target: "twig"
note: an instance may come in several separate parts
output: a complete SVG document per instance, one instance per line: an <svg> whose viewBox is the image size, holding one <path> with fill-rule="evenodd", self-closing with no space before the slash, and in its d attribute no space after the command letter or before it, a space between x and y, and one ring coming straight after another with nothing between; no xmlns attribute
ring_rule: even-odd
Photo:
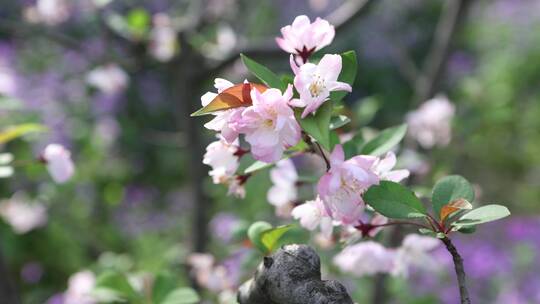
<svg viewBox="0 0 540 304"><path fill-rule="evenodd" d="M451 1L445 1L446 5L437 25L434 36L432 45L424 62L421 75L417 79L415 86L415 95L413 100L417 103L426 100L434 94L435 87L438 82L450 49L450 45L460 22L464 17L469 6L472 0L453 0Z"/></svg>
<svg viewBox="0 0 540 304"><path fill-rule="evenodd" d="M327 173L331 168L331 166L330 162L325 154L325 153L321 146L318 142L315 142L315 144L319 150L320 154L324 160L326 165L326 169Z"/></svg>
<svg viewBox="0 0 540 304"><path fill-rule="evenodd" d="M449 238L446 237L441 240L445 245L447 249L452 256L458 281L459 290L460 294L460 304L470 304L471 302L466 284L466 276L463 263L463 260L456 248L452 242Z"/></svg>

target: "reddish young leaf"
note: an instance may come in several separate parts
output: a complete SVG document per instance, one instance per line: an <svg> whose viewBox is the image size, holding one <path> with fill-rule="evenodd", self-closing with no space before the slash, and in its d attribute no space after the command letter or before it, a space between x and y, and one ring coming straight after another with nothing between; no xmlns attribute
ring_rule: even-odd
<svg viewBox="0 0 540 304"><path fill-rule="evenodd" d="M254 83L240 83L242 84L237 84L232 87L225 90L216 96L209 104L197 111L191 114L191 116L199 116L209 114L213 112L234 108L244 106L250 106L252 102L250 94L252 88L258 89L257 90L262 93L268 89L265 85Z"/></svg>
<svg viewBox="0 0 540 304"><path fill-rule="evenodd" d="M448 216L454 212L459 210L472 209L472 204L466 200L462 198L455 200L443 206L440 213L441 222L443 222Z"/></svg>

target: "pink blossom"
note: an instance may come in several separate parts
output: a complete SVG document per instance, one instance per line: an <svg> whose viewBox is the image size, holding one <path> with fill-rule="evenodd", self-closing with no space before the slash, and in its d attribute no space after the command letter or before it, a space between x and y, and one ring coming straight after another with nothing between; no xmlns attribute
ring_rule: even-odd
<svg viewBox="0 0 540 304"><path fill-rule="evenodd" d="M47 222L48 217L46 208L43 204L36 202L30 202L28 197L21 193L17 192L8 200L3 201L0 205L0 215L7 223L11 225L14 231L18 234L24 234L34 229L44 226Z"/></svg>
<svg viewBox="0 0 540 304"><path fill-rule="evenodd" d="M293 94L292 86L290 84L283 95L278 89L273 88L269 89L262 93L255 89L252 89L251 94L253 105L245 109L242 113L242 117L239 123L239 130L246 135L244 139L251 144L251 151L255 159L269 163L278 161L281 157L284 150L297 144L301 137L300 127L294 116L294 113L288 104Z"/></svg>
<svg viewBox="0 0 540 304"><path fill-rule="evenodd" d="M409 234L404 239L400 248L397 249L394 267L391 274L396 275L407 276L411 265L425 270L437 270L439 266L435 259L428 253L440 245L440 241L435 238L427 236L423 236L416 234Z"/></svg>
<svg viewBox="0 0 540 304"><path fill-rule="evenodd" d="M297 192L296 183L298 180L298 175L293 163L290 159L283 159L276 163L276 167L270 170L270 178L274 185L268 190L267 197L268 201L273 205L277 207L283 206L289 203L294 202L297 198Z"/></svg>
<svg viewBox="0 0 540 304"><path fill-rule="evenodd" d="M335 55L326 54L317 65L311 63L307 63L298 68L291 58L291 66L295 74L294 85L299 94L299 99L295 99L291 101L291 105L298 107L305 107L302 114L302 118L315 111L328 99L331 91L343 91L352 92L352 87L348 84L337 80L342 68L342 59L340 55Z"/></svg>
<svg viewBox="0 0 540 304"><path fill-rule="evenodd" d="M370 225L376 226L383 225L387 223L388 223L388 218L378 213L375 213L370 222ZM368 236L373 238L374 237L385 227L375 227L377 228L370 229L368 233Z"/></svg>
<svg viewBox="0 0 540 304"><path fill-rule="evenodd" d="M128 86L129 77L125 71L115 64L111 63L103 66L98 67L90 71L87 75L86 79L88 84L95 87L99 90L106 94L110 94L110 95L118 93L124 90Z"/></svg>
<svg viewBox="0 0 540 304"><path fill-rule="evenodd" d="M368 189L371 185L378 184L379 178L371 169L377 158L370 156L356 156L346 161L344 159L344 153L341 145L337 145L332 153L330 157L331 169L324 175L320 179L318 185L318 192L325 204L327 211L335 220L340 221L344 224L357 224L359 218L365 207L365 204L361 196L364 191Z"/></svg>
<svg viewBox="0 0 540 304"><path fill-rule="evenodd" d="M227 195L231 195L234 196L238 198L245 198L246 193L244 185L245 181L242 177L243 176L236 176L232 178L227 182L228 188L228 190Z"/></svg>
<svg viewBox="0 0 540 304"><path fill-rule="evenodd" d="M26 8L24 12L24 16L26 20L32 23L41 23L53 26L61 23L67 20L70 16L71 12L70 5L70 1L62 0L37 0L35 6L30 6Z"/></svg>
<svg viewBox="0 0 540 304"><path fill-rule="evenodd" d="M150 33L150 39L149 46L150 54L159 61L166 62L172 59L176 53L177 47L176 31L173 26L171 20L169 16L163 13L159 13L153 16L153 21L154 25Z"/></svg>
<svg viewBox="0 0 540 304"><path fill-rule="evenodd" d="M277 44L285 51L292 54L299 55L305 63L308 57L314 52L317 51L331 43L335 35L335 28L327 21L318 17L312 24L308 17L304 15L301 15L296 17L292 24L284 27L281 30L282 37L277 37L276 40Z"/></svg>
<svg viewBox="0 0 540 304"><path fill-rule="evenodd" d="M366 241L345 248L345 249L335 256L333 262L341 271L351 273L356 276L372 275L378 273L387 273L391 271L393 267L395 255L394 250L388 249L378 243L371 241Z"/></svg>
<svg viewBox="0 0 540 304"><path fill-rule="evenodd" d="M64 183L68 181L73 175L75 170L73 162L71 158L71 153L66 149L62 146L58 144L49 144L44 150L42 154L42 158L46 163L48 172L56 183Z"/></svg>
<svg viewBox="0 0 540 304"><path fill-rule="evenodd" d="M439 95L434 98L425 102L417 110L407 113L406 120L409 127L409 135L418 141L421 146L425 148L431 148L434 146L444 146L448 145L451 139L451 124L455 111L455 107L445 95Z"/></svg>
<svg viewBox="0 0 540 304"><path fill-rule="evenodd" d="M239 164L239 158L235 155L239 149L238 140L231 144L230 144L221 137L217 137L220 139L209 144L206 149L206 152L203 159L203 163L213 168L209 173L215 184L225 184L234 176Z"/></svg>
<svg viewBox="0 0 540 304"><path fill-rule="evenodd" d="M378 158L371 169L378 175L381 180L387 180L395 182L399 182L408 177L410 173L407 169L397 170L392 170L396 164L397 161L394 153L389 151L384 158Z"/></svg>
<svg viewBox="0 0 540 304"><path fill-rule="evenodd" d="M227 268L221 265L215 265L215 260L213 256L209 254L200 253L196 253L188 256L188 263L192 268L192 270L198 283L211 291L218 292L233 288L233 282L230 280Z"/></svg>
<svg viewBox="0 0 540 304"><path fill-rule="evenodd" d="M241 118L241 113L245 110L245 106L216 112L213 113L216 117L212 120L204 125L208 129L220 132L224 139L230 143L234 142L238 137L238 133L236 125ZM216 88L218 93L208 92L201 97L202 106L208 105L218 94L235 85L226 79L216 78L213 86Z"/></svg>
<svg viewBox="0 0 540 304"><path fill-rule="evenodd" d="M96 280L95 276L90 270L86 270L75 273L70 277L68 283L68 288L64 294L64 300L63 304L93 304L97 302L91 294L91 293L95 286Z"/></svg>
<svg viewBox="0 0 540 304"><path fill-rule="evenodd" d="M292 210L292 215L295 219L299 219L301 226L311 231L315 230L319 225L323 234L326 238L330 238L332 234L333 226L332 219L327 213L323 202L318 195L315 200L307 201L303 204L296 207Z"/></svg>

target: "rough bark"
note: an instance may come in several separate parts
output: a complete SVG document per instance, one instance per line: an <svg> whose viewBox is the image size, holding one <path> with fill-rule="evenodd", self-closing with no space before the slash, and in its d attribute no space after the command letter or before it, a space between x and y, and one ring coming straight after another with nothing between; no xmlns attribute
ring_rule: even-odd
<svg viewBox="0 0 540 304"><path fill-rule="evenodd" d="M337 281L321 279L320 260L314 249L306 245L294 245L285 245L271 256L265 257L255 272L254 277L241 286L238 293L238 303L243 304L349 304L353 303L344 286Z"/></svg>

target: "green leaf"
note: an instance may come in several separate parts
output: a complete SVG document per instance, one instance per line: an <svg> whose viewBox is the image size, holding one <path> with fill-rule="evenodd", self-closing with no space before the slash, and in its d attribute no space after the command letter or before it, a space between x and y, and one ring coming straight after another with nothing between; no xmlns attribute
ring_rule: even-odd
<svg viewBox="0 0 540 304"><path fill-rule="evenodd" d="M451 225L460 228L462 227L468 227L493 221L501 219L510 215L510 212L507 207L501 205L491 204L480 207L469 212L464 215L457 221Z"/></svg>
<svg viewBox="0 0 540 304"><path fill-rule="evenodd" d="M109 289L115 292L123 298L128 299L132 301L136 301L140 297L128 281L126 277L122 274L118 272L112 271L106 271L100 275L97 279L96 284L96 288L104 288Z"/></svg>
<svg viewBox="0 0 540 304"><path fill-rule="evenodd" d="M260 161L256 161L244 170L244 174L248 174L274 166L274 163L267 163Z"/></svg>
<svg viewBox="0 0 540 304"><path fill-rule="evenodd" d="M258 222L253 223L249 228L247 233L248 237L255 247L261 251L261 252L266 253L268 252L268 248L266 246L262 241L262 237L264 232L269 230L272 229L272 225L266 222L262 221L258 221Z"/></svg>
<svg viewBox="0 0 540 304"><path fill-rule="evenodd" d="M357 101L358 106L356 108L356 115L358 120L361 125L366 125L370 123L381 106L380 102L376 97L371 96L361 99L358 103Z"/></svg>
<svg viewBox="0 0 540 304"><path fill-rule="evenodd" d="M43 132L47 130L45 127L39 124L27 123L28 124L23 124L11 126L0 132L0 144L4 144L12 140L30 133Z"/></svg>
<svg viewBox="0 0 540 304"><path fill-rule="evenodd" d="M358 66L357 59L355 51L348 51L341 54L342 60L342 69L340 74L337 80L343 82L350 84L352 86L354 82L356 75ZM335 91L330 93L330 99L334 101L334 102L338 102L346 96L347 92L345 91Z"/></svg>
<svg viewBox="0 0 540 304"><path fill-rule="evenodd" d="M127 25L131 33L136 36L142 36L148 31L150 23L150 16L146 10L139 8L130 11L128 14L126 19Z"/></svg>
<svg viewBox="0 0 540 304"><path fill-rule="evenodd" d="M267 249L270 252L274 250L277 243L282 236L294 226L292 225L285 225L283 226L279 226L263 232L262 235L261 240L263 244Z"/></svg>
<svg viewBox="0 0 540 304"><path fill-rule="evenodd" d="M344 115L341 115L331 118L330 127L331 130L337 129L347 124L351 121L350 118Z"/></svg>
<svg viewBox="0 0 540 304"><path fill-rule="evenodd" d="M398 183L387 181L381 181L379 185L370 187L363 197L365 202L374 208L376 211L389 218L402 219L423 217L426 216L426 211L420 200L415 195L412 191Z"/></svg>
<svg viewBox="0 0 540 304"><path fill-rule="evenodd" d="M474 225L470 225L472 226L463 226L459 228L456 227L458 232L465 234L471 234L475 232L476 232L476 226Z"/></svg>
<svg viewBox="0 0 540 304"><path fill-rule="evenodd" d="M176 289L169 293L165 299L161 302L156 304L191 304L200 302L200 298L196 292L192 288L182 287Z"/></svg>
<svg viewBox="0 0 540 304"><path fill-rule="evenodd" d="M332 111L332 101L326 101L319 107L314 115L310 114L305 118L301 120L301 114L303 109L296 109L295 112L296 118L303 130L313 137L316 141L329 151L331 151L330 132L330 123Z"/></svg>
<svg viewBox="0 0 540 304"><path fill-rule="evenodd" d="M160 273L156 278L153 285L152 290L152 299L153 303L161 303L166 297L170 293L175 289L176 285L174 280L172 276L168 274L164 273Z"/></svg>
<svg viewBox="0 0 540 304"><path fill-rule="evenodd" d="M248 57L243 54L240 54L242 61L248 70L259 79L269 87L272 88L276 88L283 92L286 90L287 86L284 82L282 82L280 78L268 68L260 64Z"/></svg>
<svg viewBox="0 0 540 304"><path fill-rule="evenodd" d="M419 228L418 230L420 234L429 236L437 238L435 237L437 237L437 233L434 231L430 229L424 228Z"/></svg>
<svg viewBox="0 0 540 304"><path fill-rule="evenodd" d="M361 132L357 132L352 139L344 143L343 146L344 151L345 155L345 159L348 159L359 154L359 152L364 143L364 141L363 136Z"/></svg>
<svg viewBox="0 0 540 304"><path fill-rule="evenodd" d="M389 151L401 141L405 135L407 130L407 124L403 124L398 126L389 128L382 131L374 138L364 144L360 151L360 154L371 155L379 156Z"/></svg>
<svg viewBox="0 0 540 304"><path fill-rule="evenodd" d="M458 199L462 198L472 203L474 199L474 190L471 184L464 178L458 175L454 175L441 178L435 185L432 192L432 202L435 215L439 218L442 207L447 204Z"/></svg>

